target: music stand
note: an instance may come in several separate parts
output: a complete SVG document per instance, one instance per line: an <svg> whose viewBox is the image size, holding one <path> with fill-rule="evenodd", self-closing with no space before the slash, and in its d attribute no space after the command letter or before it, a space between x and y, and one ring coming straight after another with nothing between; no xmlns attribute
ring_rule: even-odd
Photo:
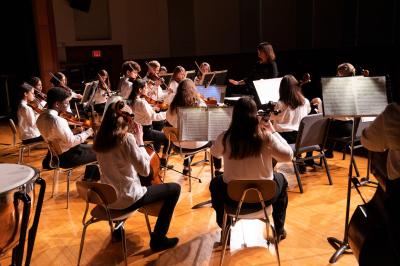
<svg viewBox="0 0 400 266"><path fill-rule="evenodd" d="M194 70L189 70L191 71L186 71L186 78L193 80L195 79L196 75L196 71Z"/></svg>
<svg viewBox="0 0 400 266"><path fill-rule="evenodd" d="M81 101L80 103L83 104L91 99L94 92L94 81L90 82L88 82L84 84L85 86Z"/></svg>
<svg viewBox="0 0 400 266"><path fill-rule="evenodd" d="M270 101L277 102L279 99L279 89L282 78L273 78L271 79L262 79L253 81L254 86L256 91L256 97L259 98L254 100L258 100L261 105L266 104Z"/></svg>
<svg viewBox="0 0 400 266"><path fill-rule="evenodd" d="M355 126L356 120L366 116L375 116L381 113L385 108L387 104L387 99L385 83L385 77L343 77L321 78L322 86L323 102L324 116L333 117L353 117L351 141L351 156L348 175L347 194L345 219L344 234L343 241L333 237L328 237L327 240L336 250L329 260L330 263L335 263L340 256L350 248L348 238L350 207L352 181L353 177L354 143L356 132Z"/></svg>

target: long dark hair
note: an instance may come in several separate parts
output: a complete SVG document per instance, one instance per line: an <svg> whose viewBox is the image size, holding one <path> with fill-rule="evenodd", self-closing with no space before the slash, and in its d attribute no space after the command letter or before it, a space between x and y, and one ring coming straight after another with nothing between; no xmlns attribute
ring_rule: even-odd
<svg viewBox="0 0 400 266"><path fill-rule="evenodd" d="M184 107L197 106L199 99L195 84L192 80L188 79L184 79L178 85L176 94L173 99L171 103L169 108L171 113L174 113L178 107Z"/></svg>
<svg viewBox="0 0 400 266"><path fill-rule="evenodd" d="M120 111L125 105L123 101L119 101L112 104L108 107L103 119L99 130L94 141L93 148L95 152L104 153L111 150L117 146L119 140L120 140L125 136L128 131L128 121L126 117L120 114Z"/></svg>
<svg viewBox="0 0 400 266"><path fill-rule="evenodd" d="M271 44L267 42L262 42L257 46L257 50L264 52L267 56L267 62L271 62L276 60L276 56L274 52L273 48Z"/></svg>
<svg viewBox="0 0 400 266"><path fill-rule="evenodd" d="M265 138L259 127L259 121L257 117L257 106L253 99L249 97L242 97L237 102L234 107L230 126L224 135L223 140L224 151L228 141L231 148L231 152L229 156L230 159L242 159L248 157L256 157L261 153L262 145Z"/></svg>
<svg viewBox="0 0 400 266"><path fill-rule="evenodd" d="M128 80L132 83L132 89L130 94L128 97L129 101L130 99L131 103L133 103L135 102L137 97L139 94L139 89L141 89L145 87L146 86L146 82L142 79L133 79L129 78Z"/></svg>
<svg viewBox="0 0 400 266"><path fill-rule="evenodd" d="M102 77L106 77L106 80L104 82L106 86L110 89L111 89L110 80L108 72L104 69L102 69L98 71L98 75L100 75ZM96 77L99 79L99 84L102 84L101 80L100 82L100 77Z"/></svg>
<svg viewBox="0 0 400 266"><path fill-rule="evenodd" d="M302 93L301 94L301 89L298 85L298 81L296 79L293 75L287 75L282 78L280 85L279 92L280 98L279 100L294 109L305 104L305 99Z"/></svg>

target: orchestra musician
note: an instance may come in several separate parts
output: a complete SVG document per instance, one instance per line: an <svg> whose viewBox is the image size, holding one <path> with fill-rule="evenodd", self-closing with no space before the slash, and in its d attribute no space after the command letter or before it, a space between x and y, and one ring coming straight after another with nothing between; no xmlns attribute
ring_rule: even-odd
<svg viewBox="0 0 400 266"><path fill-rule="evenodd" d="M274 128L270 121L265 121L257 116L257 107L255 101L249 97L242 97L237 102L234 107L230 126L227 131L220 134L211 148L212 155L219 158L223 158L224 162L224 175L213 179L210 184L210 189L212 200L212 206L216 212L216 220L219 226L222 227L224 210L224 203L229 204L236 207L238 203L231 200L227 194L227 185L231 180L256 179L263 179L274 180L277 185L277 190L273 199L265 204L272 204L273 208L273 219L278 241L282 240L286 238L286 232L284 228L288 198L286 189L288 184L285 178L282 174L273 172L272 157L279 161L290 161L293 156L293 152L291 148L288 144ZM259 204L253 207L259 208Z"/></svg>
<svg viewBox="0 0 400 266"><path fill-rule="evenodd" d="M160 68L161 66L159 62L155 60L151 60L153 61L148 62L148 70L145 79L145 81L153 81L148 83L148 87L147 96L156 101L163 101L168 94L168 90L164 91L161 87L162 82L163 82L159 76Z"/></svg>
<svg viewBox="0 0 400 266"><path fill-rule="evenodd" d="M170 105L177 91L178 86L181 81L186 78L186 71L184 67L180 66L176 66L173 72L169 86L169 90L170 90L168 95L165 99L164 102Z"/></svg>
<svg viewBox="0 0 400 266"><path fill-rule="evenodd" d="M125 61L122 65L122 69L123 77L121 77L117 90L118 91L120 96L121 96L125 99L129 99L128 98L131 93L132 89L132 84L129 80L129 79L134 80L137 78L141 69L140 65L137 62L133 61Z"/></svg>
<svg viewBox="0 0 400 266"><path fill-rule="evenodd" d="M271 44L267 42L261 42L257 47L257 51L259 60L251 71L247 77L239 81L231 79L228 80L230 84L237 86L238 85L246 85L247 93L253 96L256 103L258 107L261 103L257 95L253 82L254 80L275 78L278 77L278 68L276 62L276 58L274 50Z"/></svg>
<svg viewBox="0 0 400 266"><path fill-rule="evenodd" d="M162 144L163 146L162 155L160 159L161 166L166 166L166 160L168 148L168 139L162 131L154 130L152 122L155 121L164 121L166 118L166 112L156 112L153 108L143 97L147 92L147 83L142 79L131 80L132 86L132 91L129 97L131 110L135 116L134 121L139 124L143 126L143 139L146 141L154 141L153 145L156 152L158 153Z"/></svg>
<svg viewBox="0 0 400 266"><path fill-rule="evenodd" d="M383 205L386 216L378 218L387 225L386 231L387 233L387 238L390 242L389 245L392 249L392 253L396 258L397 264L400 263L400 228L399 230L400 218L399 208L400 202L400 133L398 129L400 128L400 102L397 98L397 102L389 104L381 114L376 117L376 118L369 127L363 130L361 138L361 142L364 147L370 151L379 152L387 151L386 167L387 176L380 178L385 178L386 190L384 194L380 185L377 191L384 200ZM374 169L374 160L370 168Z"/></svg>
<svg viewBox="0 0 400 266"><path fill-rule="evenodd" d="M173 99L169 109L168 109L166 117L169 124L175 128L179 128L178 127L177 107L207 107L206 103L201 99L195 85L193 81L189 79L185 79L180 82L175 96ZM205 141L185 141L180 143L174 142L174 145L186 150L194 151L202 149L211 146L211 142ZM222 164L221 160L217 158L214 158L215 176L218 176L222 174L221 168ZM189 166L193 156L187 156L184 160L184 165L183 174L189 174Z"/></svg>
<svg viewBox="0 0 400 266"><path fill-rule="evenodd" d="M211 68L209 63L206 62L202 62L199 67L196 77L194 78L194 82L196 86L199 85L203 85L204 78L204 74L211 72Z"/></svg>
<svg viewBox="0 0 400 266"><path fill-rule="evenodd" d="M35 92L35 98L37 98L40 102L40 106L39 108L43 109L46 105L47 104L46 99L47 98L46 94L42 92L43 88L41 79L38 77L32 76L28 81L27 83L33 87Z"/></svg>
<svg viewBox="0 0 400 266"><path fill-rule="evenodd" d="M352 133L352 129L353 123L352 117L338 117L331 120L328 133L328 137L326 144L325 158L333 158L334 156L333 151L335 143L330 140L329 138L333 138L350 137ZM337 70L336 76L341 77L346 77L355 76L356 72L355 68L352 64L348 63L343 63L338 65Z"/></svg>
<svg viewBox="0 0 400 266"><path fill-rule="evenodd" d="M109 76L107 71L103 69L97 73L97 80L93 81L90 89L91 95L87 103L90 107L92 104L95 111L100 114L103 114L104 110L107 100L111 95L111 92Z"/></svg>
<svg viewBox="0 0 400 266"><path fill-rule="evenodd" d="M82 95L74 92L72 89L67 86L67 79L65 75L61 72L57 72L53 74L50 80L54 87L60 87L69 92L70 93L72 98L75 99L81 99L82 97Z"/></svg>
<svg viewBox="0 0 400 266"><path fill-rule="evenodd" d="M270 118L273 123L275 128L286 141L290 144L295 143L297 138L298 131L302 118L308 115L311 110L310 104L308 100L303 96L300 88L296 79L293 75L285 75L282 79L280 84L279 91L279 100L275 108L281 112L278 114L271 114L271 118Z"/></svg>
<svg viewBox="0 0 400 266"><path fill-rule="evenodd" d="M36 122L38 115L29 104L31 102L35 100L34 88L27 83L23 83L20 87L20 103L18 107L17 114L18 123L20 138L23 144L27 144L42 141L43 139L37 127Z"/></svg>
<svg viewBox="0 0 400 266"><path fill-rule="evenodd" d="M58 155L60 167L67 168L76 166L96 161L96 155L93 150L91 145L87 144L83 144L93 133L92 127L84 131L81 127L75 128L73 132L69 126L67 120L60 116L61 113L66 112L68 107L71 96L65 89L58 87L54 87L48 91L47 96L48 109L42 112L37 119L37 126L45 141L50 144ZM50 164L51 155L48 152L42 163L44 169L51 169L49 164Z"/></svg>
<svg viewBox="0 0 400 266"><path fill-rule="evenodd" d="M150 246L153 251L160 251L173 247L178 244L179 239L175 237L169 239L166 235L168 231L174 210L179 197L181 188L177 183L164 183L145 187L141 185L138 175L148 176L150 172L150 157L144 148L143 137L143 133L141 125L135 122L133 126L128 124L129 120L120 114L123 107L118 105L123 102L121 101L112 104L107 109L99 131L94 142L94 147L102 173L101 178L101 182L113 186L117 192L117 200L108 206L110 209L133 211L141 207L157 202L162 202L162 206L160 211L153 231L151 234ZM138 87L135 83L143 83L141 79L134 81L134 89ZM128 132L128 127L134 127L133 133Z"/></svg>
<svg viewBox="0 0 400 266"><path fill-rule="evenodd" d="M164 75L168 73L168 71L166 67L164 66L160 66L160 69L158 74L160 75Z"/></svg>

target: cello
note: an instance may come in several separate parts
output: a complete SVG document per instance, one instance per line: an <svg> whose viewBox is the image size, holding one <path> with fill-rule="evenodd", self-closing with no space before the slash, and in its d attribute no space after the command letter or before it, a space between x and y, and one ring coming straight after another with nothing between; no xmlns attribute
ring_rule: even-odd
<svg viewBox="0 0 400 266"><path fill-rule="evenodd" d="M160 172L160 159L158 155L150 145L145 145L146 151L150 157L150 172L148 176L139 176L142 186L148 186L158 184L162 184L163 182ZM115 106L116 106L116 113L121 116L127 121L129 129L127 130L133 134L134 128L134 115L122 110L125 105L124 101L118 101Z"/></svg>
<svg viewBox="0 0 400 266"><path fill-rule="evenodd" d="M349 244L360 265L366 266L379 265L391 266L400 265L400 239L398 239L400 232L398 228L399 224L395 222L399 220L398 206L393 197L389 197L387 191L390 190L390 186L392 181L388 180L386 170L386 162L387 152L379 153L373 152L371 159L371 171L377 178L379 184L373 197L370 201L358 206L351 217L348 234L349 240ZM358 188L356 183L358 179L354 178L355 187Z"/></svg>

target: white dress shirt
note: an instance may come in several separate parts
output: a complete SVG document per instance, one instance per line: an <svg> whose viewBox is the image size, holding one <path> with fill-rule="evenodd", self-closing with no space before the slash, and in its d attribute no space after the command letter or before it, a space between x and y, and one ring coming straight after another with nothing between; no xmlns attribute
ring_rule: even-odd
<svg viewBox="0 0 400 266"><path fill-rule="evenodd" d="M226 184L233 180L264 179L273 180L273 173L272 158L282 162L291 161L293 154L292 147L276 132L265 137L266 138L262 146L261 152L259 156L253 156L238 160L229 158L230 156L231 148L229 144L229 136L227 139L225 150L223 144L223 139L225 132L224 132L219 135L211 148L211 152L213 156L219 158L223 157L224 165L224 172L223 179Z"/></svg>
<svg viewBox="0 0 400 266"><path fill-rule="evenodd" d="M146 126L151 125L153 121L161 121L166 119L166 114L167 113L163 112L156 113L151 106L145 99L137 97L133 105L131 108L135 116L134 121L142 125L142 126Z"/></svg>
<svg viewBox="0 0 400 266"><path fill-rule="evenodd" d="M41 134L46 142L51 143L58 155L67 151L73 147L84 142L87 138L93 134L93 130L91 128L78 134L74 135L69 126L67 120L59 116L57 110L49 109L40 114L37 120L37 126Z"/></svg>
<svg viewBox="0 0 400 266"><path fill-rule="evenodd" d="M307 116L311 109L308 99L305 99L305 104L297 107L296 109L293 109L287 105L280 101L278 101L276 109L282 111L277 115L272 114L270 118L277 132L283 132L298 131L300 123L303 117Z"/></svg>
<svg viewBox="0 0 400 266"><path fill-rule="evenodd" d="M373 121L371 125L362 132L361 142L364 147L371 151L382 152L388 149L387 166L388 178L392 180L400 178L400 109L400 105L394 103L388 105L384 111Z"/></svg>
<svg viewBox="0 0 400 266"><path fill-rule="evenodd" d="M172 104L171 103L175 96L177 92L177 87L178 89L179 83L177 81L173 80L172 79L169 85L169 88L173 91L171 92L165 97L164 102L164 103L168 104Z"/></svg>
<svg viewBox="0 0 400 266"><path fill-rule="evenodd" d="M105 90L100 88L99 83L99 81L94 81L92 85L94 88L93 95L92 93L90 100L89 98L88 104L102 104L107 102L108 96L108 92Z"/></svg>
<svg viewBox="0 0 400 266"><path fill-rule="evenodd" d="M142 186L139 179L138 174L144 176L148 176L150 172L150 157L147 153L145 148L137 145L135 138L132 134L128 133L124 138L119 141L116 147L109 151L104 153L96 153L97 159L101 169L101 182L108 184L114 187L117 193L117 200L108 206L113 209L124 209L130 206L142 197L147 192L147 188Z"/></svg>
<svg viewBox="0 0 400 266"><path fill-rule="evenodd" d="M38 116L35 112L31 107L27 105L27 101L23 100L22 100L18 108L17 114L18 118L18 122L19 132L21 140L23 140L32 139L40 136L40 134L39 130L36 125L36 121Z"/></svg>
<svg viewBox="0 0 400 266"><path fill-rule="evenodd" d="M129 81L128 78L122 78L120 81L119 85L120 97L121 95L124 99L128 99L129 95L131 94L132 88L132 82Z"/></svg>

